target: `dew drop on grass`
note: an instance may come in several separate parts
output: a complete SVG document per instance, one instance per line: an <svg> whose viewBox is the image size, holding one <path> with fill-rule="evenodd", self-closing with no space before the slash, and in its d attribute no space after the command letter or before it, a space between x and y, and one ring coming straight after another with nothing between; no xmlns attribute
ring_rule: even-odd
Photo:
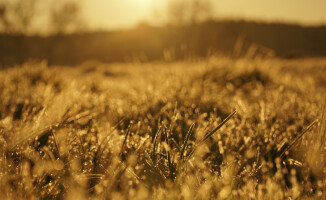
<svg viewBox="0 0 326 200"><path fill-rule="evenodd" d="M219 197L222 199L224 199L228 198L229 194L230 196L231 190L231 186L227 185L226 187L225 185L219 193Z"/></svg>
<svg viewBox="0 0 326 200"><path fill-rule="evenodd" d="M63 161L59 160L56 160L54 163L54 169L58 170L58 171L63 169L64 168L64 164Z"/></svg>

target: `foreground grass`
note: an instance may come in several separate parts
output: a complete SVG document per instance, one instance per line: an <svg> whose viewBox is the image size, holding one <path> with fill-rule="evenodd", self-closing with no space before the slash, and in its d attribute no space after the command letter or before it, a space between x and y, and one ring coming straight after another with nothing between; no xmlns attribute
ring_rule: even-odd
<svg viewBox="0 0 326 200"><path fill-rule="evenodd" d="M62 67L47 67L45 63L31 63L0 71L0 95L0 199L191 199L270 199L325 198L325 155L326 123L325 113L326 85L326 60L320 60L231 60L224 58L213 58L205 62L191 63L124 65L106 65L91 63L76 68Z"/></svg>

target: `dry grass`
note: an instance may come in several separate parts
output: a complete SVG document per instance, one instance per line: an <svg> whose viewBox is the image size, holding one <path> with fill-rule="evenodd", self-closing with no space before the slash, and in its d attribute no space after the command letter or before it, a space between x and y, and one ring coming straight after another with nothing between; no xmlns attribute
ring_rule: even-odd
<svg viewBox="0 0 326 200"><path fill-rule="evenodd" d="M325 155L326 119L325 114L326 84L326 60L318 59L285 61L276 59L232 60L225 58L212 58L204 62L166 64L162 63L127 65L86 64L78 68L60 67L49 67L44 63L31 63L0 71L0 95L0 199L224 199L320 199L325 198Z"/></svg>

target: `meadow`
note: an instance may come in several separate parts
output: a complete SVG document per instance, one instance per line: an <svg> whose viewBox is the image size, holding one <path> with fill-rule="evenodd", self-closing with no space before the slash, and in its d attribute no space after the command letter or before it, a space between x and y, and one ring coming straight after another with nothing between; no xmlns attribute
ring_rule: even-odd
<svg viewBox="0 0 326 200"><path fill-rule="evenodd" d="M88 62L77 67L61 66L48 66L46 62L30 62L0 70L0 199L192 199L326 199L326 169L325 145L326 137L326 59L313 58L285 60L275 58L233 59L222 57L212 57L208 59L195 61L116 64L106 64L98 62Z"/></svg>

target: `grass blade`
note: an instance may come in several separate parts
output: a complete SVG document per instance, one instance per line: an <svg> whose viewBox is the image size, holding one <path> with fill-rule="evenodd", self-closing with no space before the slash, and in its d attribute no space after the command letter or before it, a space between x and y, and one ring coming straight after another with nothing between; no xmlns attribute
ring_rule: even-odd
<svg viewBox="0 0 326 200"><path fill-rule="evenodd" d="M110 140L106 138L100 143L99 147L99 151L100 153L98 155L98 160L100 160L104 152L104 151L108 144ZM109 132L110 135L115 129L117 129L118 126L122 124L123 121L124 123L124 118L123 118L117 122L115 126L113 126ZM103 144L104 142L104 146Z"/></svg>
<svg viewBox="0 0 326 200"><path fill-rule="evenodd" d="M290 150L302 137L302 136L313 128L318 122L318 120L316 120L310 124L302 133L298 135L290 145L282 152L281 151L280 157L282 158L284 157L286 152Z"/></svg>
<svg viewBox="0 0 326 200"><path fill-rule="evenodd" d="M163 126L162 130L163 130L162 132L165 138L166 145L170 146L169 145L168 137L167 128L163 122L162 124L162 128ZM172 163L170 151L171 150L167 149L167 153L168 165L171 172L172 164Z"/></svg>
<svg viewBox="0 0 326 200"><path fill-rule="evenodd" d="M153 147L153 153L157 152L156 151L156 148L158 143L157 142L160 131L161 133L162 127L163 126L160 126L154 137L154 141L152 142L154 142Z"/></svg>
<svg viewBox="0 0 326 200"><path fill-rule="evenodd" d="M171 140L174 145L175 145L177 149L181 154L181 148L177 143L175 140L175 139L172 138Z"/></svg>
<svg viewBox="0 0 326 200"><path fill-rule="evenodd" d="M200 143L205 141L210 137L218 130L231 118L237 113L237 110L234 111L228 116L215 128L210 132L207 134L206 135L202 141Z"/></svg>
<svg viewBox="0 0 326 200"><path fill-rule="evenodd" d="M195 146L191 152L187 157L186 161L189 160L189 159L193 154L198 147L199 146L203 143L218 130L231 118L237 113L237 110L234 111L227 117L215 128L207 134L206 135L200 142L196 145Z"/></svg>
<svg viewBox="0 0 326 200"><path fill-rule="evenodd" d="M128 127L124 140L121 148L120 155L122 154L123 150L127 140L129 133L130 135L132 124L134 123L131 122Z"/></svg>
<svg viewBox="0 0 326 200"><path fill-rule="evenodd" d="M184 153L190 137L193 131L193 129L195 125L194 122L189 129L184 142L181 152L180 157L180 159L183 159Z"/></svg>

